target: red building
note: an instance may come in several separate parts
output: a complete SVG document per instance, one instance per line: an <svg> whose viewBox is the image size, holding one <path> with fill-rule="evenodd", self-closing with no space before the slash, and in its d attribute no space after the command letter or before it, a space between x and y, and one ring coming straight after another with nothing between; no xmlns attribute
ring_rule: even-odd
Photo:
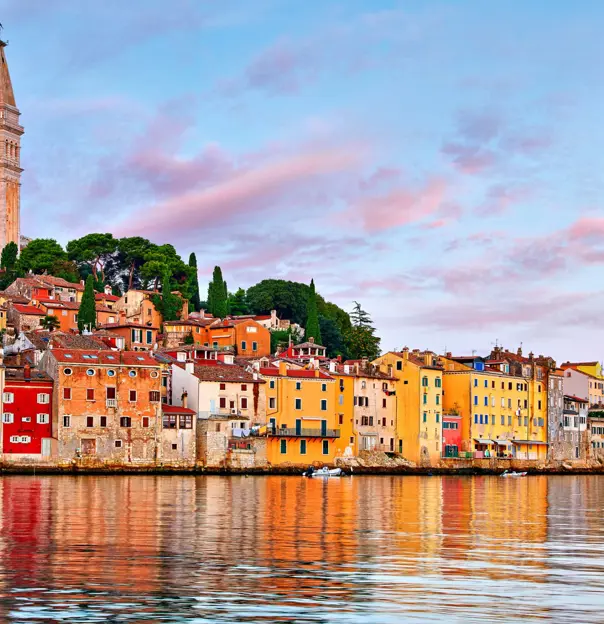
<svg viewBox="0 0 604 624"><path fill-rule="evenodd" d="M6 368L5 373L5 383L2 398L2 450L7 460L16 455L34 455L51 456L52 420L52 402L53 382L49 376L26 365L24 368Z"/></svg>
<svg viewBox="0 0 604 624"><path fill-rule="evenodd" d="M442 416L442 433L443 437L442 446L442 453L444 457L457 457L461 448L462 433L461 432L461 416L456 414L448 414L444 413Z"/></svg>

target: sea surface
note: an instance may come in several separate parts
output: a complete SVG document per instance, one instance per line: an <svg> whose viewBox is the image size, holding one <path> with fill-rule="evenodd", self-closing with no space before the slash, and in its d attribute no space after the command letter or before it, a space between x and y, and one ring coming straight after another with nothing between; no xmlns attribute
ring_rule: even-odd
<svg viewBox="0 0 604 624"><path fill-rule="evenodd" d="M0 478L0 622L395 622L604 622L604 476L540 476L517 479L494 477L350 477L339 479L305 479L300 477L72 476L7 476Z"/></svg>

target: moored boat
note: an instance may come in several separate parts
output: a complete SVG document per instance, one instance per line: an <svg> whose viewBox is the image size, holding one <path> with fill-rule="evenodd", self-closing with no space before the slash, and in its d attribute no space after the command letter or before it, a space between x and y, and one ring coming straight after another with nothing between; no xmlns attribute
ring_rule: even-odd
<svg viewBox="0 0 604 624"><path fill-rule="evenodd" d="M315 469L312 465L302 476L311 477L339 477L343 475L343 472L341 468L329 469L327 467L323 467L319 469Z"/></svg>
<svg viewBox="0 0 604 624"><path fill-rule="evenodd" d="M511 472L506 470L500 475L503 477L523 477L527 476L527 472L517 472L511 471Z"/></svg>

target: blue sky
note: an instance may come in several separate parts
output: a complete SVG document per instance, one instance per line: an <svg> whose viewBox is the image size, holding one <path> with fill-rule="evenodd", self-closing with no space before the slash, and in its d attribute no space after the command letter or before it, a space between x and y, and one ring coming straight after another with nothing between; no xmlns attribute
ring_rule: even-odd
<svg viewBox="0 0 604 624"><path fill-rule="evenodd" d="M197 252L202 289L216 263L221 265L231 288L246 287L267 276L315 282L320 293L349 310L356 299L373 315L385 349L407 346L459 352L487 351L495 341L565 359L602 359L604 340L602 326L604 254L602 76L604 6L595 1L422 1L174 0L168 4L157 0L0 0L0 13L15 92L26 131L23 141L22 231L29 236L54 237L63 242L92 230L141 235L160 243L172 242L183 256Z"/></svg>

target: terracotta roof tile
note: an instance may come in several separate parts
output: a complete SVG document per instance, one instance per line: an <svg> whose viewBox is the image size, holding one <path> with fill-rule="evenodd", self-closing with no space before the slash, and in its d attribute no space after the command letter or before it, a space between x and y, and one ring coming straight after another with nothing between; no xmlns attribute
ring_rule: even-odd
<svg viewBox="0 0 604 624"><path fill-rule="evenodd" d="M150 366L156 368L159 366L153 357L145 352L122 351L100 350L76 349L54 349L50 352L61 364L84 364L138 366Z"/></svg>
<svg viewBox="0 0 604 624"><path fill-rule="evenodd" d="M173 414L181 415L197 414L194 410L180 406L176 406L172 405L162 404L162 412L166 414Z"/></svg>
<svg viewBox="0 0 604 624"><path fill-rule="evenodd" d="M19 313L19 314L30 315L42 316L46 316L46 313L42 310L36 307L29 305L13 304L13 309Z"/></svg>
<svg viewBox="0 0 604 624"><path fill-rule="evenodd" d="M233 382L258 383L265 383L261 380L255 379L252 373L248 372L241 367L233 364L229 365L218 361L207 361L197 360L194 365L194 376L203 381ZM186 369L185 363L179 362L175 364L185 371Z"/></svg>

